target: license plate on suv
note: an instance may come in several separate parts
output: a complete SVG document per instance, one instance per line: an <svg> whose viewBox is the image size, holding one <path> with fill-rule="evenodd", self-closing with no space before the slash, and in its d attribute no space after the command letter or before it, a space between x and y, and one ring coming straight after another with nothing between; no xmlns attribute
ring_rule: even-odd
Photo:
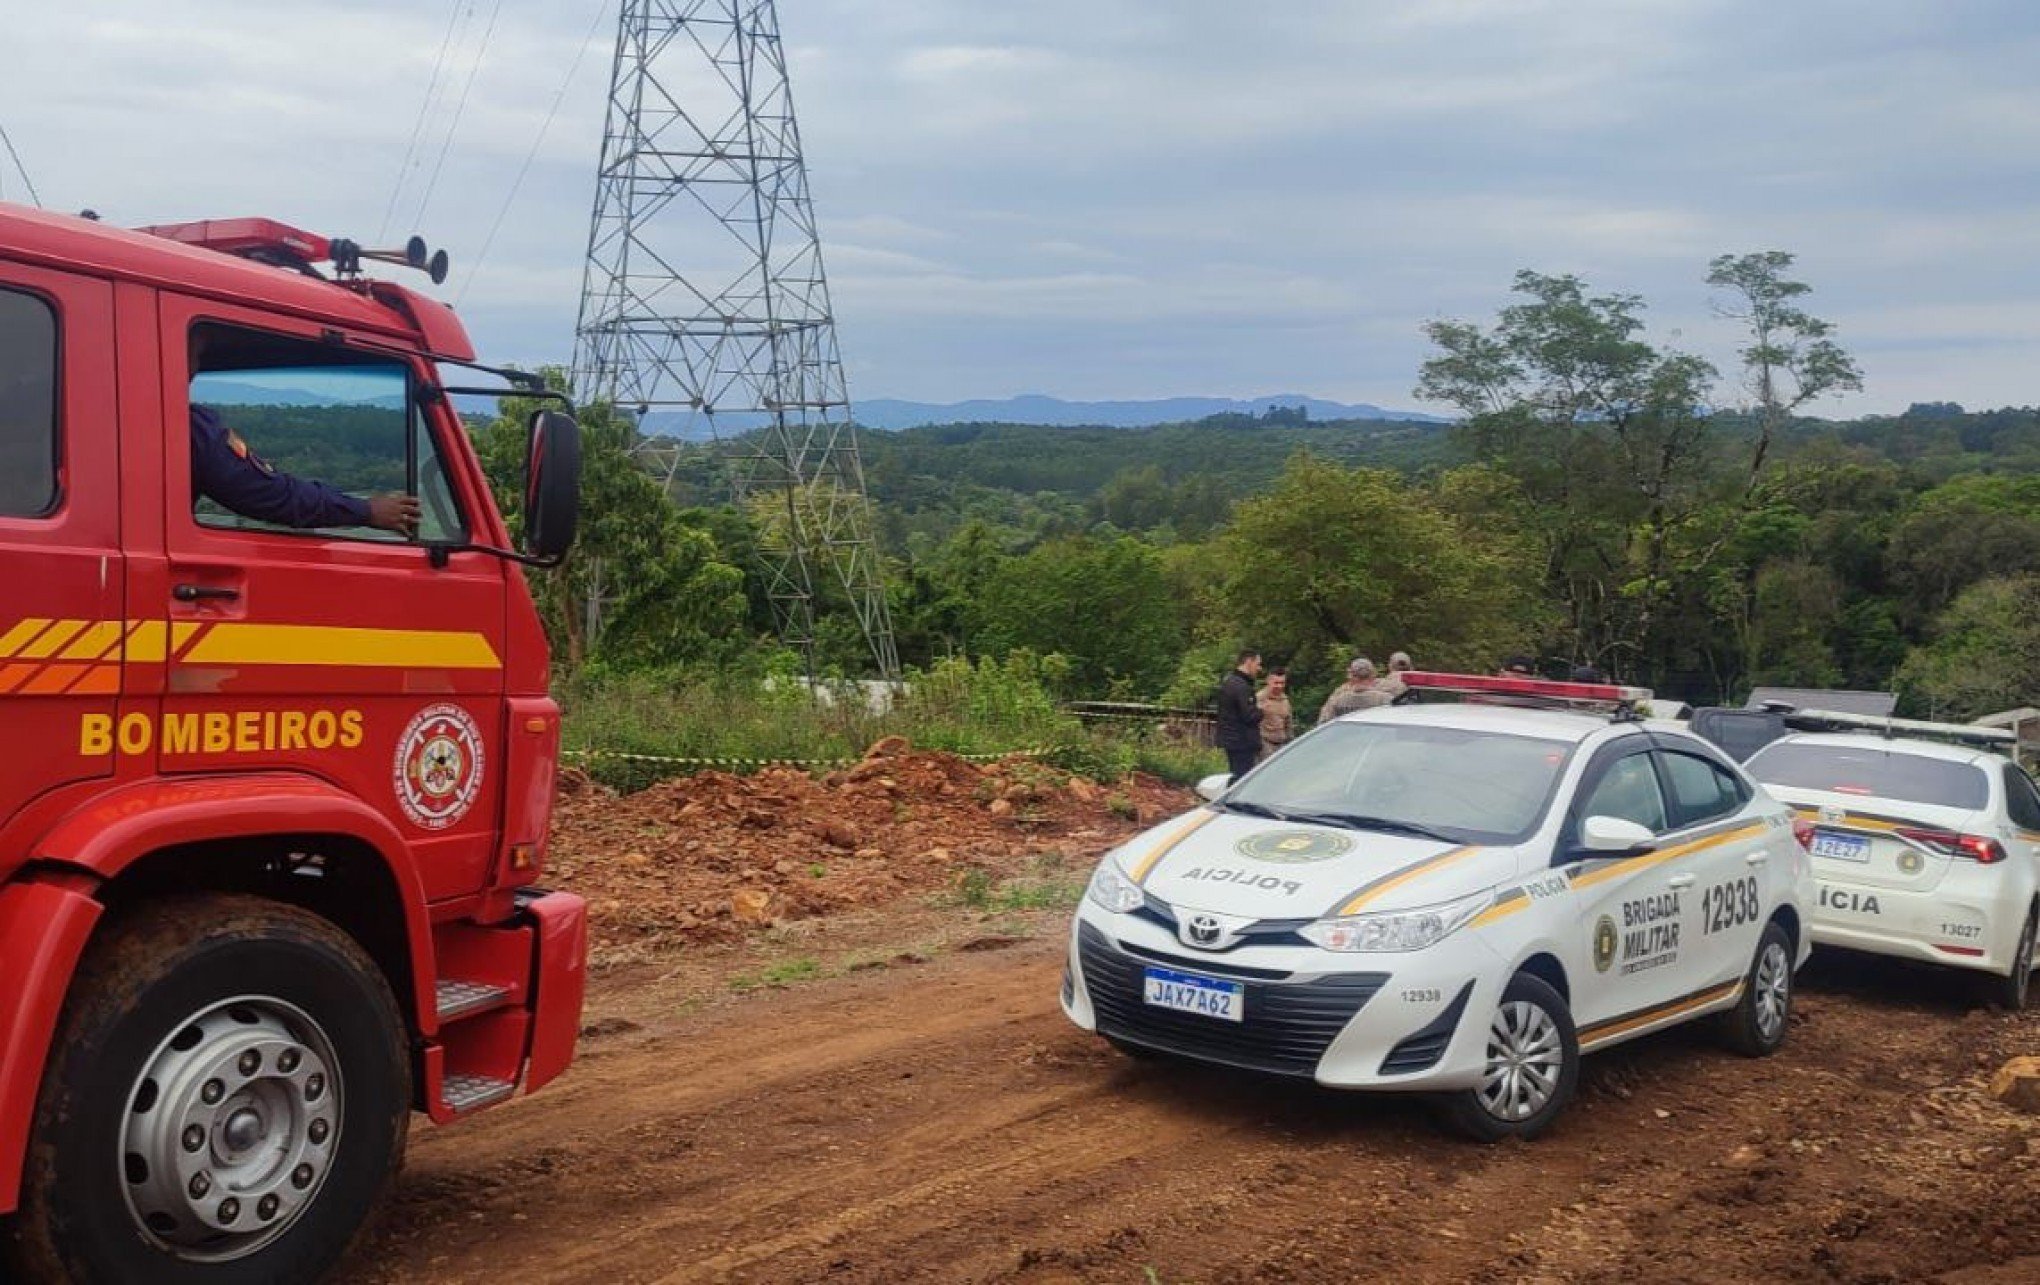
<svg viewBox="0 0 2040 1285"><path fill-rule="evenodd" d="M1151 1006L1234 1022L1242 1022L1244 1017L1244 988L1241 983L1214 979L1150 965L1144 972L1144 1002Z"/></svg>
<svg viewBox="0 0 2040 1285"><path fill-rule="evenodd" d="M1866 864L1870 859L1870 841L1864 837L1816 829L1810 848L1810 852L1813 856Z"/></svg>

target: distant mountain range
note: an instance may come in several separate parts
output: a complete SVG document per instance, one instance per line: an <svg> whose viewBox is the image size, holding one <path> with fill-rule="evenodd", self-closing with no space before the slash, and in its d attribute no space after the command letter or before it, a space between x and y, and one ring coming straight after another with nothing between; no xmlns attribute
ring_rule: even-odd
<svg viewBox="0 0 2040 1285"><path fill-rule="evenodd" d="M942 404L878 398L854 402L854 414L859 425L879 429L898 429L940 423L985 422L1067 426L1139 427L1192 421L1227 413L1259 415L1272 408L1303 408L1312 420L1362 419L1444 423L1447 418L1409 411L1392 410L1365 403L1347 404L1296 394L1284 394L1248 399L1197 397L1109 401L1070 401L1038 394L1025 394L1003 399L982 399Z"/></svg>
<svg viewBox="0 0 2040 1285"><path fill-rule="evenodd" d="M1272 409L1302 409L1312 421L1351 420L1400 421L1439 424L1450 422L1448 418L1361 403L1346 404L1293 393L1250 399L1199 397L1112 401L1071 401L1039 394L1025 394L1003 399L980 399L944 404L877 398L853 402L855 422L867 429L896 430L934 424L977 423L1128 428L1195 421L1221 414L1261 415ZM703 441L712 435L705 420L684 413L655 411L643 417L642 429L649 434ZM725 434L741 433L767 422L762 412L736 412L716 416L715 431Z"/></svg>

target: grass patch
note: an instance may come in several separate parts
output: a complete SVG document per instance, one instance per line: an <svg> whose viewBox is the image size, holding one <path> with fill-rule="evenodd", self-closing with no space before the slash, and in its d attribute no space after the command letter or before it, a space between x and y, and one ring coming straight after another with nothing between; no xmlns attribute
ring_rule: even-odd
<svg viewBox="0 0 2040 1285"><path fill-rule="evenodd" d="M1073 908L1082 896L1084 883L1063 878L1027 877L998 882L986 871L973 869L965 872L959 879L954 894L955 903L972 910L990 914Z"/></svg>
<svg viewBox="0 0 2040 1285"><path fill-rule="evenodd" d="M733 978L730 983L731 990L745 992L768 987L775 988L818 979L825 974L819 961L812 957L798 957L776 963L754 974L744 974Z"/></svg>

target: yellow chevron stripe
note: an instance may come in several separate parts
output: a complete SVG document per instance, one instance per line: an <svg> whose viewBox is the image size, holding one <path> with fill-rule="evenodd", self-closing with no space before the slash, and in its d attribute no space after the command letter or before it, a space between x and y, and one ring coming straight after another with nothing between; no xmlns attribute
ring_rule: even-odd
<svg viewBox="0 0 2040 1285"><path fill-rule="evenodd" d="M1160 861L1166 855L1194 832L1217 817L1217 812L1206 809L1198 812L1171 832L1147 854L1129 876L1135 884L1140 884Z"/></svg>
<svg viewBox="0 0 2040 1285"><path fill-rule="evenodd" d="M1466 846L1452 849L1422 861L1361 891L1333 912L1334 917L1350 915L1407 883L1455 863L1479 851L1477 847Z"/></svg>
<svg viewBox="0 0 2040 1285"><path fill-rule="evenodd" d="M119 643L123 627L119 621L94 621L66 647L58 658L67 661L94 661L103 657Z"/></svg>
<svg viewBox="0 0 2040 1285"><path fill-rule="evenodd" d="M502 663L484 635L472 632L382 629L224 622L216 624L178 658L184 663L198 665L277 665L384 668L498 669Z"/></svg>
<svg viewBox="0 0 2040 1285"><path fill-rule="evenodd" d="M1668 861L1722 844L1757 835L1769 827L1762 821L1728 831L1679 844L1646 855L1622 859L1610 865L1575 876L1571 884L1575 890L1656 867Z"/></svg>
<svg viewBox="0 0 2040 1285"><path fill-rule="evenodd" d="M59 620L20 650L19 657L24 660L39 660L49 658L85 628L89 622L81 620Z"/></svg>
<svg viewBox="0 0 2040 1285"><path fill-rule="evenodd" d="M26 644L53 623L47 618L27 618L20 621L0 637L0 659L12 657Z"/></svg>
<svg viewBox="0 0 2040 1285"><path fill-rule="evenodd" d="M123 659L131 663L162 663L166 658L165 646L166 626L163 620L135 620L128 622L129 631L125 641Z"/></svg>

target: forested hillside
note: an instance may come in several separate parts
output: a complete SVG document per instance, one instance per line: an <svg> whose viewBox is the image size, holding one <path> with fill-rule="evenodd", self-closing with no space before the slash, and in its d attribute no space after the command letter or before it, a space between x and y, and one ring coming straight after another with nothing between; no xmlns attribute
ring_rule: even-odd
<svg viewBox="0 0 2040 1285"><path fill-rule="evenodd" d="M1576 278L1524 273L1494 323L1434 322L1435 356L1414 379L1419 397L1461 413L1456 425L1311 421L1295 409L1139 430L967 424L862 435L865 471L888 564L893 623L908 665L954 656L1060 656L1048 672L1066 696L1202 699L1241 643L1289 665L1306 697L1324 691L1348 656L1410 650L1424 666L1488 668L1505 652L1532 652L1555 675L1581 663L1695 702L1735 701L1755 683L1898 689L1909 712L1965 717L2040 698L2040 413L2028 407L1971 412L1951 403L1916 405L1903 415L1833 422L1813 415L1822 397L1859 386L1858 371L1775 253L1716 259L1709 274L1750 331L1730 372L1648 339L1640 299L1594 293ZM633 429L601 413L591 417L591 523L576 565L547 592L569 657L601 663L742 667L771 625L747 552L774 516L731 509L714 446L688 446L669 499L624 460ZM824 658L849 673L862 665L855 627L824 601ZM586 639L567 604L586 599L588 568L600 564L609 627Z"/></svg>

